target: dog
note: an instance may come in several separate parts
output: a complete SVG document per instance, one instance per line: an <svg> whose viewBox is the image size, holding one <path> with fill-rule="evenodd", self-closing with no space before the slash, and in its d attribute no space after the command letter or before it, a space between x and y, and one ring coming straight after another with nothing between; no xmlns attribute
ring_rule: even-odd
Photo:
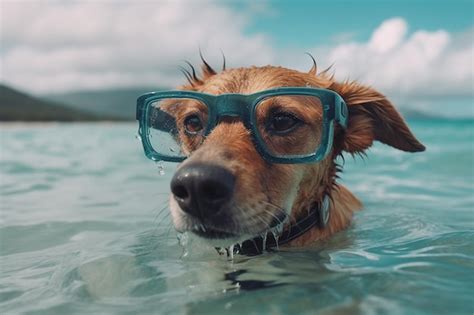
<svg viewBox="0 0 474 315"><path fill-rule="evenodd" d="M339 82L326 70L319 72L315 62L309 72L302 72L277 66L250 67L226 69L225 64L221 71L216 71L202 58L202 74L198 76L191 64L191 71L184 70L188 82L177 89L214 95L239 94L246 95L281 87L308 87L329 90L341 96L348 108L347 128L336 125L331 139L333 144L327 156L317 163L272 163L262 157L248 128L237 116L222 117L201 142L193 143L182 139L188 156L178 167L171 181L170 209L174 226L178 232L190 232L207 241L222 253L222 248L226 248L228 254L249 252L260 253L266 249L281 246L298 247L311 245L349 227L354 212L362 209L362 204L347 188L337 182L338 174L342 169L335 159L343 154L362 155L376 140L397 149L408 152L422 152L426 149L415 137L400 114L386 97L371 87L352 81ZM301 101L293 101L282 105L300 112L301 116L308 115L312 105ZM170 111L176 121L184 121L187 110ZM293 132L291 141L299 136L307 137L305 128ZM292 123L291 119L279 117L277 123L284 126ZM192 128L199 128L199 122L191 119L186 123Z"/></svg>

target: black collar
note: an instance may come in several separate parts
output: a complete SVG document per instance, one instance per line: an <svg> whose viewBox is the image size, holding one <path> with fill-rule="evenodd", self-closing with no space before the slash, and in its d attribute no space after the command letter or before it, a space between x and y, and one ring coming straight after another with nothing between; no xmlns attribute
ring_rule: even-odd
<svg viewBox="0 0 474 315"><path fill-rule="evenodd" d="M310 210L308 215L290 226L288 229L283 231L280 236L275 237L273 233L268 232L264 238L260 236L249 240L244 241L241 245L234 246L234 253L239 253L244 255L251 256L262 254L264 250L275 248L288 243L304 234L312 228L316 226L323 228L327 225L329 218L329 197L326 195L321 203L316 203Z"/></svg>

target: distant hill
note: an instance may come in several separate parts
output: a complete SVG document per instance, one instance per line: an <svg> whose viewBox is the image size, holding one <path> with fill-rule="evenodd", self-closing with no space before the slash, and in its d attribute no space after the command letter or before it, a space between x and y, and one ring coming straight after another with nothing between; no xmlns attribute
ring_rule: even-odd
<svg viewBox="0 0 474 315"><path fill-rule="evenodd" d="M11 105L7 112L16 117L20 117L28 113L29 120L45 120L36 118L36 115L46 115L49 117L61 115L62 119L45 119L48 120L135 120L136 100L141 94L152 91L164 90L163 88L151 87L133 87L98 90L87 90L44 95L39 98L22 94L22 98L18 96L8 96L14 92L21 94L19 92L0 85L0 120L13 120L8 118L4 104L20 104L11 109ZM447 119L447 117L440 117L434 114L419 111L409 106L402 106L398 108L406 119L422 120ZM24 109L24 106L32 106L29 102L38 103L36 106L41 106L48 105L46 109L39 111L35 111ZM9 97L13 97L17 101L9 102L4 102Z"/></svg>
<svg viewBox="0 0 474 315"><path fill-rule="evenodd" d="M403 117L409 120L428 120L445 119L449 119L449 117L444 117L430 114L419 110L413 109L403 108L403 106L401 110L400 108L400 112L402 113Z"/></svg>
<svg viewBox="0 0 474 315"><path fill-rule="evenodd" d="M67 104L71 104L72 109L73 108L84 110L92 113L104 115L110 115L124 119L131 120L135 120L136 100L141 94L152 91L160 90L159 88L143 87L137 87L135 88L130 88L114 89L81 91L57 94L51 94L43 96L47 99L60 102Z"/></svg>
<svg viewBox="0 0 474 315"><path fill-rule="evenodd" d="M73 108L69 105L65 105L57 102L53 102L34 97L4 85L0 84L0 121L87 121L118 120L124 120L110 115L100 115L79 110Z"/></svg>
<svg viewBox="0 0 474 315"><path fill-rule="evenodd" d="M47 99L68 104L73 108L79 109L97 114L114 116L129 120L135 120L136 100L141 94L152 91L162 90L165 88L141 87L131 87L129 88L122 88L101 90L79 91L66 93L45 95L44 97ZM406 119L428 119L445 118L434 115L413 109L408 106L399 108Z"/></svg>

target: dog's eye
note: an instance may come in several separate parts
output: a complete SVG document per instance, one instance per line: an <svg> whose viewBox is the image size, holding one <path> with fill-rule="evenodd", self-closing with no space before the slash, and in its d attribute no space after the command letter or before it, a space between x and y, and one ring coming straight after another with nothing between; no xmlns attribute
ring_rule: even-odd
<svg viewBox="0 0 474 315"><path fill-rule="evenodd" d="M203 125L201 120L199 116L195 114L189 115L191 116L186 117L184 121L184 125L186 133L193 135L197 134L198 133L203 129Z"/></svg>
<svg viewBox="0 0 474 315"><path fill-rule="evenodd" d="M268 121L267 126L268 130L277 134L283 134L289 132L299 125L299 123L302 121L293 115L289 113L280 112L272 115Z"/></svg>

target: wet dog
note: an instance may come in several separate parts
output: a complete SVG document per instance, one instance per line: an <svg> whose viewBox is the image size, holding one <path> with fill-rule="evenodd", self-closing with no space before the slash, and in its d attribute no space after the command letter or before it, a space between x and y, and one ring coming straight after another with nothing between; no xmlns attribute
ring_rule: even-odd
<svg viewBox="0 0 474 315"><path fill-rule="evenodd" d="M363 154L376 140L400 150L411 152L424 151L424 147L414 136L401 116L389 100L376 90L353 81L338 82L326 70L318 73L316 65L307 73L275 66L224 69L218 73L203 60L202 75L198 77L194 70L185 73L189 82L178 89L184 91L194 91L214 95L237 93L245 95L280 87L310 87L330 90L340 95L347 105L348 113L347 129L336 125L332 136L333 144L329 153L324 159L316 163L281 164L269 162L257 150L251 132L238 116L223 117L202 141L196 142L190 137L179 135L188 156L179 166L171 182L170 207L174 226L178 232L191 232L208 241L214 246L227 247L239 243L250 243L259 251L272 246L305 246L328 237L348 227L354 212L362 208L361 202L346 188L336 181L341 168L336 162L337 157L344 154ZM309 139L315 131L300 122L321 120L322 113L312 110L312 105L300 98L281 104L277 114L268 109L264 123L272 128L293 130L279 136L286 145L301 146L306 145L297 139ZM177 122L184 124L190 134L202 127L199 114L199 106L188 106L178 110L169 110ZM290 129L299 122L302 128ZM241 244L239 249L243 251L245 246Z"/></svg>

